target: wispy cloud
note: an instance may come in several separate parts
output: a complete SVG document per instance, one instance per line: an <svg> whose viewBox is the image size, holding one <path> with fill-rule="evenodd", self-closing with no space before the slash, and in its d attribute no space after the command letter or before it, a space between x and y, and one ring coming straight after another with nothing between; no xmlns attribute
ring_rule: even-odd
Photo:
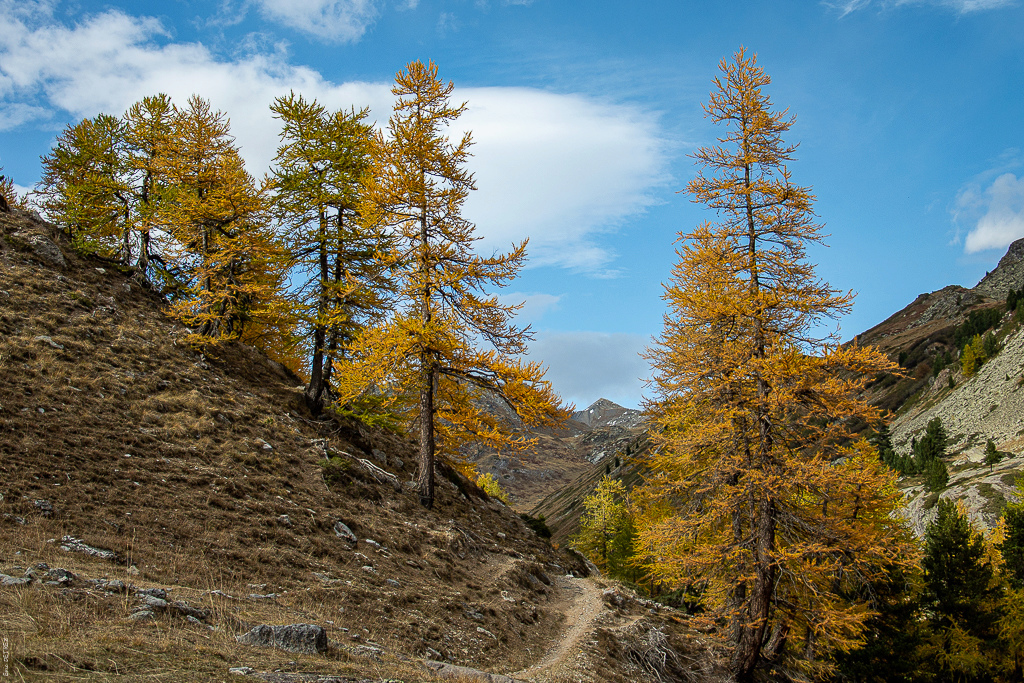
<svg viewBox="0 0 1024 683"><path fill-rule="evenodd" d="M823 0L823 4L838 9L843 16L852 12L874 6L882 8L888 8L911 5L920 5L944 7L961 14L1013 6L1017 4L1017 0Z"/></svg>
<svg viewBox="0 0 1024 683"><path fill-rule="evenodd" d="M563 399L582 408L603 397L626 407L638 408L642 396L643 379L651 373L646 361L639 355L651 340L641 335L619 333L613 334L586 331L541 333L530 347L529 358L544 361L549 368L546 377L561 394Z"/></svg>
<svg viewBox="0 0 1024 683"><path fill-rule="evenodd" d="M547 313L557 310L563 296L544 293L531 293L511 292L499 295L498 300L503 305L520 305L523 307L516 313L517 324L524 325L538 323Z"/></svg>
<svg viewBox="0 0 1024 683"><path fill-rule="evenodd" d="M378 15L377 3L373 0L303 0L299 2L292 0L254 0L262 15L271 20L276 21L326 42L344 43L359 40Z"/></svg>
<svg viewBox="0 0 1024 683"><path fill-rule="evenodd" d="M577 95L565 95L524 88L473 88L457 90L456 97L469 102L469 108L459 124L472 131L475 142L470 166L475 172L479 189L468 198L465 211L483 230L485 248L507 248L510 243L529 235L531 265L559 265L599 274L615 256L600 245L599 234L615 229L625 218L638 214L655 202L654 191L668 182L666 147L655 116L628 106L603 103Z"/></svg>

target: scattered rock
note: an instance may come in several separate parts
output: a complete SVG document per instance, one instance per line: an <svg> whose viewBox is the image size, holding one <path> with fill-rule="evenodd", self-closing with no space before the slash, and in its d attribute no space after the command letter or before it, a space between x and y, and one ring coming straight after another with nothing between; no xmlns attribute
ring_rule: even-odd
<svg viewBox="0 0 1024 683"><path fill-rule="evenodd" d="M357 544L358 540L356 536L347 525L338 520L335 524L333 529L336 536L353 544Z"/></svg>
<svg viewBox="0 0 1024 683"><path fill-rule="evenodd" d="M75 538L71 536L64 536L61 541L60 548L67 552L77 552L118 563L123 562L116 552L110 550L97 548L87 545L80 539ZM136 568L135 572L137 575L138 571ZM130 568L128 573L132 573Z"/></svg>
<svg viewBox="0 0 1024 683"><path fill-rule="evenodd" d="M363 571L365 571L369 573L376 573L376 571L374 567L369 565L365 565L361 567Z"/></svg>
<svg viewBox="0 0 1024 683"><path fill-rule="evenodd" d="M390 578L386 580L387 584L393 587L398 588L401 586L400 582L394 579Z"/></svg>
<svg viewBox="0 0 1024 683"><path fill-rule="evenodd" d="M328 645L326 632L321 626L310 624L297 624L272 626L264 624L255 627L245 634L236 637L237 641L244 644L261 647L272 647L291 652L311 654L318 654L326 651Z"/></svg>
<svg viewBox="0 0 1024 683"><path fill-rule="evenodd" d="M165 601L167 597L167 593L165 589L157 588L149 588L147 589L138 589L135 594L141 597L146 596L157 598Z"/></svg>
<svg viewBox="0 0 1024 683"><path fill-rule="evenodd" d="M51 347L55 349L62 350L65 348L62 344L55 342L51 337L43 335L39 335L34 338L34 341L42 342L47 344Z"/></svg>
<svg viewBox="0 0 1024 683"><path fill-rule="evenodd" d="M287 514L282 514L277 518L277 522L282 525L289 528L293 526L292 522Z"/></svg>
<svg viewBox="0 0 1024 683"><path fill-rule="evenodd" d="M602 593L602 600L609 605L616 607L622 607L627 601L627 597L621 593L617 588L607 588Z"/></svg>
<svg viewBox="0 0 1024 683"><path fill-rule="evenodd" d="M23 517L22 517L6 513L4 515L5 519L12 522L23 526L27 524L27 520Z"/></svg>
<svg viewBox="0 0 1024 683"><path fill-rule="evenodd" d="M240 675L244 676L252 674L255 670L250 667L233 667L228 669L228 673L234 675Z"/></svg>
<svg viewBox="0 0 1024 683"><path fill-rule="evenodd" d="M6 586L10 587L17 586L22 586L30 584L33 580L31 576L28 576L20 578L9 576L5 574L0 574L0 586Z"/></svg>
<svg viewBox="0 0 1024 683"><path fill-rule="evenodd" d="M44 517L48 517L52 515L54 511L54 507L50 501L41 499L33 500L33 505L37 508Z"/></svg>
<svg viewBox="0 0 1024 683"><path fill-rule="evenodd" d="M346 649L353 655L363 657L370 658L380 662L384 651L380 648L369 645L357 645Z"/></svg>
<svg viewBox="0 0 1024 683"><path fill-rule="evenodd" d="M46 574L44 575L48 583L58 585L66 585L71 584L78 579L77 575L67 570L60 568L47 568Z"/></svg>
<svg viewBox="0 0 1024 683"><path fill-rule="evenodd" d="M278 598L279 594L275 593L261 594L257 593L253 593L248 595L248 599L259 600L274 600Z"/></svg>
<svg viewBox="0 0 1024 683"><path fill-rule="evenodd" d="M96 579L87 581L99 589L107 592L120 593L127 593L131 587L119 580L100 579Z"/></svg>
<svg viewBox="0 0 1024 683"><path fill-rule="evenodd" d="M65 268L67 265L66 259L58 246L51 240L46 237L41 235L22 232L18 232L12 236L27 244L37 258L51 266Z"/></svg>
<svg viewBox="0 0 1024 683"><path fill-rule="evenodd" d="M140 610L132 613L129 617L130 620L138 622L145 621L150 621L155 619L155 615L153 611L149 610Z"/></svg>
<svg viewBox="0 0 1024 683"><path fill-rule="evenodd" d="M499 674L494 674L477 670L467 667L458 666L436 661L426 660L422 663L439 677L446 678L481 681L485 683L523 683L522 681Z"/></svg>
<svg viewBox="0 0 1024 683"><path fill-rule="evenodd" d="M186 601L174 601L169 604L169 609L190 621L197 622L204 622L210 618L210 611L206 609L190 606Z"/></svg>
<svg viewBox="0 0 1024 683"><path fill-rule="evenodd" d="M163 610L167 608L169 604L167 600L149 595L142 595L140 598L141 602L145 607L159 610Z"/></svg>

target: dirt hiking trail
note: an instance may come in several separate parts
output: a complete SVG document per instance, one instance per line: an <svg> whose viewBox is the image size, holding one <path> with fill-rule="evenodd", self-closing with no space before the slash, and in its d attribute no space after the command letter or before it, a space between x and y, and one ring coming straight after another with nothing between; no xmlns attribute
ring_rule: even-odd
<svg viewBox="0 0 1024 683"><path fill-rule="evenodd" d="M569 657L580 645L584 637L593 630L595 620L603 612L602 591L591 579L564 576L554 579L561 599L552 608L566 615L563 634L539 663L510 675L516 679L534 681L538 683L566 679L566 670L573 666Z"/></svg>

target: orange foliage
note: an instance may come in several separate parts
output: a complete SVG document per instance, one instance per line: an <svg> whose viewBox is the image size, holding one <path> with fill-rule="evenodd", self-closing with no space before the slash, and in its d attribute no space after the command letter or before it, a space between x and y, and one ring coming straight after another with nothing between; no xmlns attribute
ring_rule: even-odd
<svg viewBox="0 0 1024 683"><path fill-rule="evenodd" d="M882 576L885 565L904 562L909 555L906 531L893 514L900 500L892 476L869 444L851 432L851 424L878 419L877 411L858 397L871 374L896 368L875 349L839 345L837 335L815 336L821 322L849 311L853 294L837 292L815 277L805 246L822 241L808 188L793 185L787 165L795 148L781 139L794 120L784 111L775 111L763 89L771 80L742 49L731 63L724 59L705 113L716 123L727 126L719 145L702 148L694 155L702 169L687 188L694 200L716 210L719 219L680 236L679 260L664 296L669 308L660 342L647 353L653 363L659 399L648 404L657 450L650 464L654 472L640 494L639 545L656 579L671 584L703 587L703 599L712 615L725 619L734 648L733 670L738 681L750 680L756 667L787 659L791 665L812 669L824 666L822 655L856 645L871 611L864 602L850 598L861 584Z"/></svg>

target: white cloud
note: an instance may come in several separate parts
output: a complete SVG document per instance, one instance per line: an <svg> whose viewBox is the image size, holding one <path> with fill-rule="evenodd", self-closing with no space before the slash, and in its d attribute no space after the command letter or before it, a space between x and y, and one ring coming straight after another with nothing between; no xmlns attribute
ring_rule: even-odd
<svg viewBox="0 0 1024 683"><path fill-rule="evenodd" d="M976 182L968 184L958 194L955 213L957 220L970 222L975 225L966 235L964 250L968 254L991 249L1004 248L1017 239L1024 237L1024 177L1019 178L1012 173L1004 173L996 177L987 188Z"/></svg>
<svg viewBox="0 0 1024 683"><path fill-rule="evenodd" d="M277 149L279 125L268 109L273 99L293 89L332 108L368 106L381 123L390 115L393 101L389 83L333 83L311 68L290 64L283 48L249 53L229 60L219 57L200 43L174 43L159 20L111 11L89 17L71 27L56 21L48 4L36 4L34 16L12 10L10 0L0 2L0 129L33 123L62 128L65 122L103 112L119 113L144 96L164 92L181 105L195 92L229 115L232 129L251 172L258 175L268 168ZM653 189L665 180L666 156L655 118L632 107L598 102L584 97L520 88L485 87L458 89L454 98L469 101L469 109L458 124L473 131L475 144L470 165L480 189L467 200L465 215L477 224L481 251L507 250L511 243L530 237L530 265L559 265L600 273L612 258L597 237L653 203Z"/></svg>
<svg viewBox="0 0 1024 683"><path fill-rule="evenodd" d="M91 17L71 28L49 21L37 28L0 8L0 102L4 111L31 112L38 121L64 117L63 111L79 118L103 112L119 113L144 96L164 92L181 105L194 93L208 98L213 106L226 112L247 163L257 175L268 167L276 151L278 127L268 108L273 99L293 89L332 107L365 106L388 113L393 99L386 84L358 83L332 84L311 68L289 65L283 51L248 55L232 61L220 60L200 43L159 43L167 35L156 19L131 17L115 10ZM30 119L21 115L19 124Z"/></svg>
<svg viewBox="0 0 1024 683"><path fill-rule="evenodd" d="M639 407L644 379L651 373L648 363L639 355L651 341L642 335L620 333L614 334L585 331L541 333L530 346L529 357L548 366L546 377L565 401L575 403L578 409L586 407L599 398L606 398L626 407Z"/></svg>
<svg viewBox="0 0 1024 683"><path fill-rule="evenodd" d="M555 264L587 270L597 270L613 258L593 239L596 234L615 228L622 220L643 210L654 202L653 189L667 181L665 143L660 137L655 118L628 106L599 103L581 96L563 95L525 88L469 88L456 91L456 97L470 104L459 125L472 131L475 142L470 168L476 173L478 190L466 202L466 214L483 230L485 247L503 249L526 236L531 237L528 249L533 265Z"/></svg>
<svg viewBox="0 0 1024 683"><path fill-rule="evenodd" d="M328 42L351 42L360 39L378 14L375 0L255 0L262 14L266 17Z"/></svg>

